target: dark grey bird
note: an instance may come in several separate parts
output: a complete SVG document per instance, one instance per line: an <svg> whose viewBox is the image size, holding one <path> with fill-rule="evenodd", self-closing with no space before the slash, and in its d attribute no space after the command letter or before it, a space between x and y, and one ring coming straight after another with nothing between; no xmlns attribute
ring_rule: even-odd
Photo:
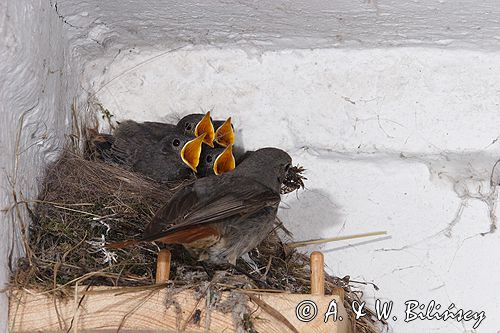
<svg viewBox="0 0 500 333"><path fill-rule="evenodd" d="M159 142L152 142L146 146L141 143L142 138L130 137L125 140L121 137L115 137L112 147L107 158L126 166L133 171L138 172L154 180L161 182L165 182L193 178L198 166L204 137L204 134L194 139L188 135L175 131L167 134Z"/></svg>
<svg viewBox="0 0 500 333"><path fill-rule="evenodd" d="M134 137L135 141L145 145L160 141L166 135L173 132L182 133L189 136L196 137L205 134L204 142L211 147L214 147L214 141L217 135L218 140L222 143L222 146L226 147L228 142L234 142L234 133L230 121L217 121L212 122L209 111L205 114L189 114L180 119L176 125L167 123L155 122L144 122L140 123L132 120L127 120L119 123L114 132L114 137L126 139ZM215 131L214 126L217 126L217 132Z"/></svg>
<svg viewBox="0 0 500 333"><path fill-rule="evenodd" d="M168 133L175 131L186 134L195 136L194 132L197 125L206 115L204 114L189 114L180 119L178 123L174 124L158 122L138 122L131 120L126 120L119 123L114 134L116 136L125 135L129 136L130 135L142 137L142 139L151 140L159 140L165 136Z"/></svg>
<svg viewBox="0 0 500 333"><path fill-rule="evenodd" d="M183 117L176 125L172 124L156 122L145 122L141 123L131 120L127 120L120 122L112 135L100 133L92 129L89 129L89 140L91 153L107 162L119 164L124 164L124 160L116 152L117 150L115 142L119 142L119 145L128 147L127 150L146 149L153 151L152 147L168 134L175 133L182 134L193 137L197 137L204 134L204 143L211 147L226 147L234 143L234 133L230 117L225 121L218 121L212 122L209 111L205 114L190 114ZM213 123L217 125L217 131L214 131L214 127Z"/></svg>
<svg viewBox="0 0 500 333"><path fill-rule="evenodd" d="M198 140L192 140L195 134L199 134L197 138L202 137L204 143L213 144L214 131L209 112L205 114L191 114L182 118L176 125L156 122L147 122L141 123L130 120L122 121L115 130L112 136L98 133L94 138L94 147L105 162L122 165L130 169L141 173L155 180L163 182L190 178L196 170L201 152L201 145ZM211 137L210 141L206 141L207 136Z"/></svg>
<svg viewBox="0 0 500 333"><path fill-rule="evenodd" d="M146 241L158 241L170 244L181 244L200 259L218 264L229 263L234 265L237 259L261 243L273 229L280 200L280 189L291 165L291 158L285 151L275 148L263 148L252 153L233 170L216 177L201 178L179 190L156 214L140 239L108 244L108 248L121 248Z"/></svg>
<svg viewBox="0 0 500 333"><path fill-rule="evenodd" d="M234 169L236 165L236 161L233 153L233 149L232 145L227 146L229 147L223 148L220 147L216 148L211 148L207 146L203 146L198 167L197 168L197 177L205 177L213 175L217 175L217 176Z"/></svg>

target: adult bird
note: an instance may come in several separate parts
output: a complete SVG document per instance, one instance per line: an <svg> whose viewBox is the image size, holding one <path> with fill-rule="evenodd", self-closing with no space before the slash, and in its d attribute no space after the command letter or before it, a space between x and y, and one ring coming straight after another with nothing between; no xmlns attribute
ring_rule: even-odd
<svg viewBox="0 0 500 333"><path fill-rule="evenodd" d="M252 153L233 170L216 177L201 178L179 190L166 205L159 209L140 239L108 244L108 248L120 248L147 241L158 241L168 244L181 244L200 260L207 261L218 264L229 263L235 265L237 259L261 243L273 229L280 200L280 188L286 177L292 161L288 153L276 148L263 148Z"/></svg>

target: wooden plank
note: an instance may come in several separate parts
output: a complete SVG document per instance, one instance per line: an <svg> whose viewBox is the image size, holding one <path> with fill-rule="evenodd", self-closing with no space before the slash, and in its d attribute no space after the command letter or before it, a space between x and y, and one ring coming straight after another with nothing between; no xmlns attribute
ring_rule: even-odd
<svg viewBox="0 0 500 333"><path fill-rule="evenodd" d="M262 293L257 295L268 304L288 319L292 325L296 328L298 332L315 333L349 333L349 323L346 311L339 296L335 295L326 296L318 295L286 294L266 294ZM337 305L337 318L342 317L343 321L337 320L335 323L332 316L329 316L327 322L324 322L326 313L332 300ZM307 313L313 313L313 307L312 302L317 306L317 313L313 320L309 321L302 321L297 318L296 310L306 312L299 316L306 318L307 317L313 317ZM267 332L267 326L262 326L256 325L258 332ZM283 324L280 332L290 332ZM276 322L276 319L266 314L265 317L270 320ZM262 308L259 312L259 317L262 313Z"/></svg>
<svg viewBox="0 0 500 333"><path fill-rule="evenodd" d="M9 314L10 332L115 332L119 329L123 332L176 332L180 331L191 332L235 332L232 312L224 313L214 306L207 312L206 295L200 299L196 299L193 291L183 291L175 294L169 293L166 288L126 292L119 288L95 287L86 293L83 288L79 288L73 299L58 300L44 294L35 294L24 291L12 291ZM339 314L347 319L346 312L338 295L324 296L266 293L252 293L247 295L254 301L245 302L243 297L242 302L248 306L252 317L251 321L257 331L269 333L300 332L320 333L324 332L335 333L348 333L348 320L333 322L331 316L325 325L324 314L332 300L336 301ZM318 311L316 318L309 322L300 321L296 315L296 307L305 300L315 302ZM218 304L227 304L226 310L230 311L237 307L231 303L229 292L223 292ZM287 319L283 321L273 316L277 312Z"/></svg>

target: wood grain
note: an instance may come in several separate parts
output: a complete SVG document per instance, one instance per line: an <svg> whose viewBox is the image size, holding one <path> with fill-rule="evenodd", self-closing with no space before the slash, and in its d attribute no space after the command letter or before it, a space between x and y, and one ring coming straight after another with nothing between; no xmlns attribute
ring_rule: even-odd
<svg viewBox="0 0 500 333"><path fill-rule="evenodd" d="M310 258L311 278L310 276L311 290L311 295L324 295L325 291L325 284L324 261L324 257L322 253L317 251L311 252Z"/></svg>
<svg viewBox="0 0 500 333"><path fill-rule="evenodd" d="M10 332L117 332L179 332L182 328L187 332L235 332L232 312L224 313L213 307L209 310L209 320L207 320L206 298L196 299L192 291L183 291L172 295L164 288L136 291L131 288L125 289L106 287L95 287L86 292L84 288L79 288L72 299L55 299L47 295L31 293L27 291L12 291L9 314ZM269 333L303 332L312 333L349 333L347 315L338 295L324 296L272 293L252 293L251 297L259 300L253 302L247 298L242 298L252 314L251 321L257 331ZM316 318L309 322L302 322L296 318L296 306L304 300L316 302L318 312ZM340 315L346 318L342 321L333 322L332 317L324 324L324 315L331 301L335 301ZM219 303L228 301L231 296L228 292L223 292ZM288 322L278 319L273 311L278 311Z"/></svg>
<svg viewBox="0 0 500 333"><path fill-rule="evenodd" d="M170 276L171 260L171 252L167 249L163 249L159 251L158 255L156 272L155 281L158 284L164 283L168 281Z"/></svg>

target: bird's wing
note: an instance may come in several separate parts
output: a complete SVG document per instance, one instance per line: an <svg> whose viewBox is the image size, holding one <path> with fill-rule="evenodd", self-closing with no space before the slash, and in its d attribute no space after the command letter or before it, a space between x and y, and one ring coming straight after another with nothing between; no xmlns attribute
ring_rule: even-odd
<svg viewBox="0 0 500 333"><path fill-rule="evenodd" d="M165 135L172 131L175 131L177 127L175 125L166 123L151 122L138 123L134 121L128 120L121 123L116 129L114 133L116 137L117 137L129 140L137 140L143 142L153 142L161 140Z"/></svg>
<svg viewBox="0 0 500 333"><path fill-rule="evenodd" d="M143 238L145 238L158 233L170 226L177 221L179 216L181 216L183 212L189 211L198 201L198 197L195 191L193 191L193 182L175 193L169 202L164 205L158 210L150 223L146 227L143 234Z"/></svg>
<svg viewBox="0 0 500 333"><path fill-rule="evenodd" d="M158 211L143 235L143 240L153 240L161 238L173 232L199 225L218 222L231 217L243 217L251 215L267 207L277 207L280 201L280 195L252 179L241 177L232 177L227 181L221 181L221 177L202 178L207 180L200 188L200 182L190 185L174 195L170 201ZM207 186L213 185L213 189Z"/></svg>
<svg viewBox="0 0 500 333"><path fill-rule="evenodd" d="M134 166L135 163L139 161L146 161L151 159L155 153L160 153L159 143L153 138L143 133L141 135L129 136L129 137L121 135L116 137L108 154L113 162L130 166Z"/></svg>
<svg viewBox="0 0 500 333"><path fill-rule="evenodd" d="M171 131L177 130L177 129L176 125L166 123L152 122L144 122L143 124L145 129L147 130L148 136L152 139L156 140L160 140Z"/></svg>
<svg viewBox="0 0 500 333"><path fill-rule="evenodd" d="M131 166L135 160L136 151L137 149L132 143L125 140L121 138L115 138L115 139L111 147L104 156L104 161L108 162L126 165Z"/></svg>

